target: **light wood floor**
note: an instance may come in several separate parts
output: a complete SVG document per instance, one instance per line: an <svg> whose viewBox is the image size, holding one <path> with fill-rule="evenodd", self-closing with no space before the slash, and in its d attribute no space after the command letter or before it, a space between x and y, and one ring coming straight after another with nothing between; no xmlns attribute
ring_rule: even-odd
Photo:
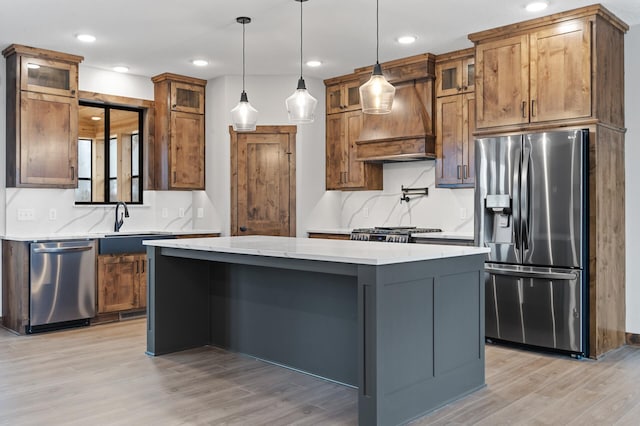
<svg viewBox="0 0 640 426"><path fill-rule="evenodd" d="M154 358L145 355L145 320L140 319L124 322L30 336L16 336L0 328L0 425L178 425L182 424L267 425L328 425L357 424L356 390L215 348L202 348ZM585 360L579 361L564 357L527 352L496 346L486 346L486 377L487 387L415 421L413 425L492 425L515 424L640 425L640 347L624 347L597 361Z"/></svg>

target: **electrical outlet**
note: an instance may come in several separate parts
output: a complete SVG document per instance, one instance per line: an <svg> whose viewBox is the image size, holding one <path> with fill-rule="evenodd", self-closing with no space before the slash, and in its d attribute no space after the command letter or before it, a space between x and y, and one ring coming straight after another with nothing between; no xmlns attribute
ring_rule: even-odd
<svg viewBox="0 0 640 426"><path fill-rule="evenodd" d="M369 216L369 209L365 207L364 209L363 207L363 214L364 218L368 218Z"/></svg>
<svg viewBox="0 0 640 426"><path fill-rule="evenodd" d="M202 207L198 207L200 208L197 208L197 218L203 218L204 216L204 209Z"/></svg>
<svg viewBox="0 0 640 426"><path fill-rule="evenodd" d="M57 210L53 208L50 208L49 211L49 219L50 221L54 221L57 220Z"/></svg>
<svg viewBox="0 0 640 426"><path fill-rule="evenodd" d="M168 208L164 207L166 208L162 208L161 213L161 217L164 218L168 218Z"/></svg>
<svg viewBox="0 0 640 426"><path fill-rule="evenodd" d="M185 216L185 209L181 207L181 209L180 207L178 211L178 215L181 219L182 218Z"/></svg>
<svg viewBox="0 0 640 426"><path fill-rule="evenodd" d="M35 213L34 209L18 209L18 221L35 221Z"/></svg>

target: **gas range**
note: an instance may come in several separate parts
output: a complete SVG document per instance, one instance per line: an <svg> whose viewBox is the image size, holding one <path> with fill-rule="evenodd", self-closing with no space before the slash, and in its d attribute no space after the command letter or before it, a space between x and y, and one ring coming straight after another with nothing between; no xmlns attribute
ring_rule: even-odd
<svg viewBox="0 0 640 426"><path fill-rule="evenodd" d="M353 229L350 235L350 240L352 240L386 242L407 243L412 242L411 238L412 234L421 233L438 232L442 232L442 229L432 228L402 227L376 227L372 228L359 228Z"/></svg>

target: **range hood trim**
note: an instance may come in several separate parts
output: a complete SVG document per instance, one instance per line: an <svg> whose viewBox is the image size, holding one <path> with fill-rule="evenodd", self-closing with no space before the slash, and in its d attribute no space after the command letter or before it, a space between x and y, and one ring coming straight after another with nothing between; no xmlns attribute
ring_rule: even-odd
<svg viewBox="0 0 640 426"><path fill-rule="evenodd" d="M424 160L431 160L436 159L434 149L430 148L435 146L435 135L421 134L422 135L402 136L376 139L374 140L356 140L356 160L368 163L395 162L402 162ZM380 154L381 149L379 147L386 144L387 152L384 154ZM407 147L413 147L413 150L406 150ZM373 150L375 154L368 152ZM412 144L404 144L408 142Z"/></svg>

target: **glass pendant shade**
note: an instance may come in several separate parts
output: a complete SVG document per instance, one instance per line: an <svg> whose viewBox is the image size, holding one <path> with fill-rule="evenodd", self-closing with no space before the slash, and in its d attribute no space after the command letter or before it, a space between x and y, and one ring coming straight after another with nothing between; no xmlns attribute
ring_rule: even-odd
<svg viewBox="0 0 640 426"><path fill-rule="evenodd" d="M251 18L247 17L239 17L235 20L243 26L243 39L242 52L242 90L239 103L230 111L231 113L232 126L234 131L245 132L255 131L258 117L258 111L249 103L247 95L245 91L245 25L251 22Z"/></svg>
<svg viewBox="0 0 640 426"><path fill-rule="evenodd" d="M288 114L289 120L298 123L310 123L314 121L315 117L315 109L318 102L308 91L305 84L304 79L300 78L298 82L298 86L295 92L287 98L285 102Z"/></svg>
<svg viewBox="0 0 640 426"><path fill-rule="evenodd" d="M241 132L246 131L255 131L258 118L258 112L249 102L246 93L243 91L239 102L231 111L232 124L233 130Z"/></svg>
<svg viewBox="0 0 640 426"><path fill-rule="evenodd" d="M387 82L382 73L380 64L376 63L371 77L368 82L359 87L361 106L363 113L372 114L385 114L391 112L394 96L396 90L394 86Z"/></svg>

